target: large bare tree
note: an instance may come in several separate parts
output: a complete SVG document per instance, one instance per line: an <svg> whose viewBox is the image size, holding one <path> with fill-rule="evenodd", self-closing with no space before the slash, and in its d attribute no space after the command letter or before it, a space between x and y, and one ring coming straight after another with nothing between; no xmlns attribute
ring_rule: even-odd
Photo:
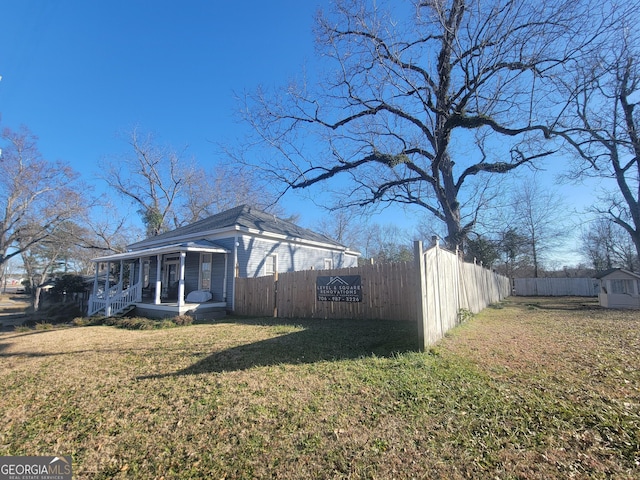
<svg viewBox="0 0 640 480"><path fill-rule="evenodd" d="M599 214L604 215L627 232L635 245L636 253L640 258L640 113L636 108L640 100L640 36L637 30L637 23L640 19L640 3L634 2L627 6L625 19L618 24L607 47L601 49L586 62L573 65L564 85L573 99L556 129L558 133L566 139L580 161L574 172L578 177L594 177L611 181L614 188L606 188L611 182L605 182L605 191L594 208Z"/></svg>
<svg viewBox="0 0 640 480"><path fill-rule="evenodd" d="M558 99L549 87L551 79L565 62L586 55L603 27L612 20L587 1L422 0L413 2L373 2L357 0L337 0L333 14L317 16L317 42L321 56L330 63L330 73L315 85L299 79L277 93L263 89L246 96L242 109L261 141L277 153L244 157L282 183L285 189L304 189L331 180L337 206L369 206L387 203L413 204L423 207L446 225L448 246L461 245L472 228L492 186L492 177L535 163L555 150L546 140L549 136L548 121L557 111Z"/></svg>
<svg viewBox="0 0 640 480"><path fill-rule="evenodd" d="M23 253L57 235L64 225L80 216L88 206L84 194L88 189L80 183L78 175L66 164L60 161L49 161L43 158L37 146L37 138L26 127L16 131L6 128L0 133L3 146L0 161L0 266L10 259Z"/></svg>

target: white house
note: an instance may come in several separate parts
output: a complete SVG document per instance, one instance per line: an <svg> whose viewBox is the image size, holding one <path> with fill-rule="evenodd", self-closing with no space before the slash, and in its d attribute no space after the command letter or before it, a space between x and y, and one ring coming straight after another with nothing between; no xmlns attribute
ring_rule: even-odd
<svg viewBox="0 0 640 480"><path fill-rule="evenodd" d="M607 308L629 308L640 309L640 275L624 269L618 268L601 272L595 276L600 280L600 287L599 300L600 306Z"/></svg>
<svg viewBox="0 0 640 480"><path fill-rule="evenodd" d="M188 225L130 245L127 252L93 259L96 264L96 273L88 310L88 315L101 314L109 316L135 308L138 314L158 318L190 313L198 317L219 316L234 309L235 277L253 277L298 270L339 268L356 266L359 254L324 236L246 205L242 205Z"/></svg>

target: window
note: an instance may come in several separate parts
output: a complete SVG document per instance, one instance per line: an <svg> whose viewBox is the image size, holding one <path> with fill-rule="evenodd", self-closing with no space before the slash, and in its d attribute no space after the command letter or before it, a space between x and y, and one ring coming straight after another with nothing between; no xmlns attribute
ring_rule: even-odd
<svg viewBox="0 0 640 480"><path fill-rule="evenodd" d="M211 287L212 260L212 253L201 253L200 260L199 290L210 291Z"/></svg>
<svg viewBox="0 0 640 480"><path fill-rule="evenodd" d="M275 254L271 254L273 255L268 255L265 260L265 274L268 275L273 275L276 271L277 273L277 255Z"/></svg>
<svg viewBox="0 0 640 480"><path fill-rule="evenodd" d="M634 284L633 286L634 281L630 279L615 279L611 281L611 293L616 294L634 294Z"/></svg>
<svg viewBox="0 0 640 480"><path fill-rule="evenodd" d="M333 267L333 259L329 258L325 258L324 261L324 268L325 270L332 269Z"/></svg>

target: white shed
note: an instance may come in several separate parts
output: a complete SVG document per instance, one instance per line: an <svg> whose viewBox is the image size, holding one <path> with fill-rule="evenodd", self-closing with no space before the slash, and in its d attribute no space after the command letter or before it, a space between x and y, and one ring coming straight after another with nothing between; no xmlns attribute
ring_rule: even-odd
<svg viewBox="0 0 640 480"><path fill-rule="evenodd" d="M607 308L625 308L640 309L640 275L624 269L617 268L598 273L595 277L600 280L600 285L599 302L600 306Z"/></svg>

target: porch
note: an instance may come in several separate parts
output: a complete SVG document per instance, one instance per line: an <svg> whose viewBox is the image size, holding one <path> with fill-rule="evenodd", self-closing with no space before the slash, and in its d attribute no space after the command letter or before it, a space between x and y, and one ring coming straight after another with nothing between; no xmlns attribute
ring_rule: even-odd
<svg viewBox="0 0 640 480"><path fill-rule="evenodd" d="M198 319L208 316L223 316L227 306L227 250L206 240L140 250L93 259L96 265L93 290L89 300L87 315L91 316L98 314L113 316L135 307L138 314L155 318L164 318L188 313Z"/></svg>
<svg viewBox="0 0 640 480"><path fill-rule="evenodd" d="M226 315L227 306L226 302L209 301L205 303L190 303L186 302L182 306L177 303L166 303L156 304L149 302L142 302L133 304L136 314L144 317L157 319L160 318L169 318L180 315L190 315L195 321L221 318Z"/></svg>

